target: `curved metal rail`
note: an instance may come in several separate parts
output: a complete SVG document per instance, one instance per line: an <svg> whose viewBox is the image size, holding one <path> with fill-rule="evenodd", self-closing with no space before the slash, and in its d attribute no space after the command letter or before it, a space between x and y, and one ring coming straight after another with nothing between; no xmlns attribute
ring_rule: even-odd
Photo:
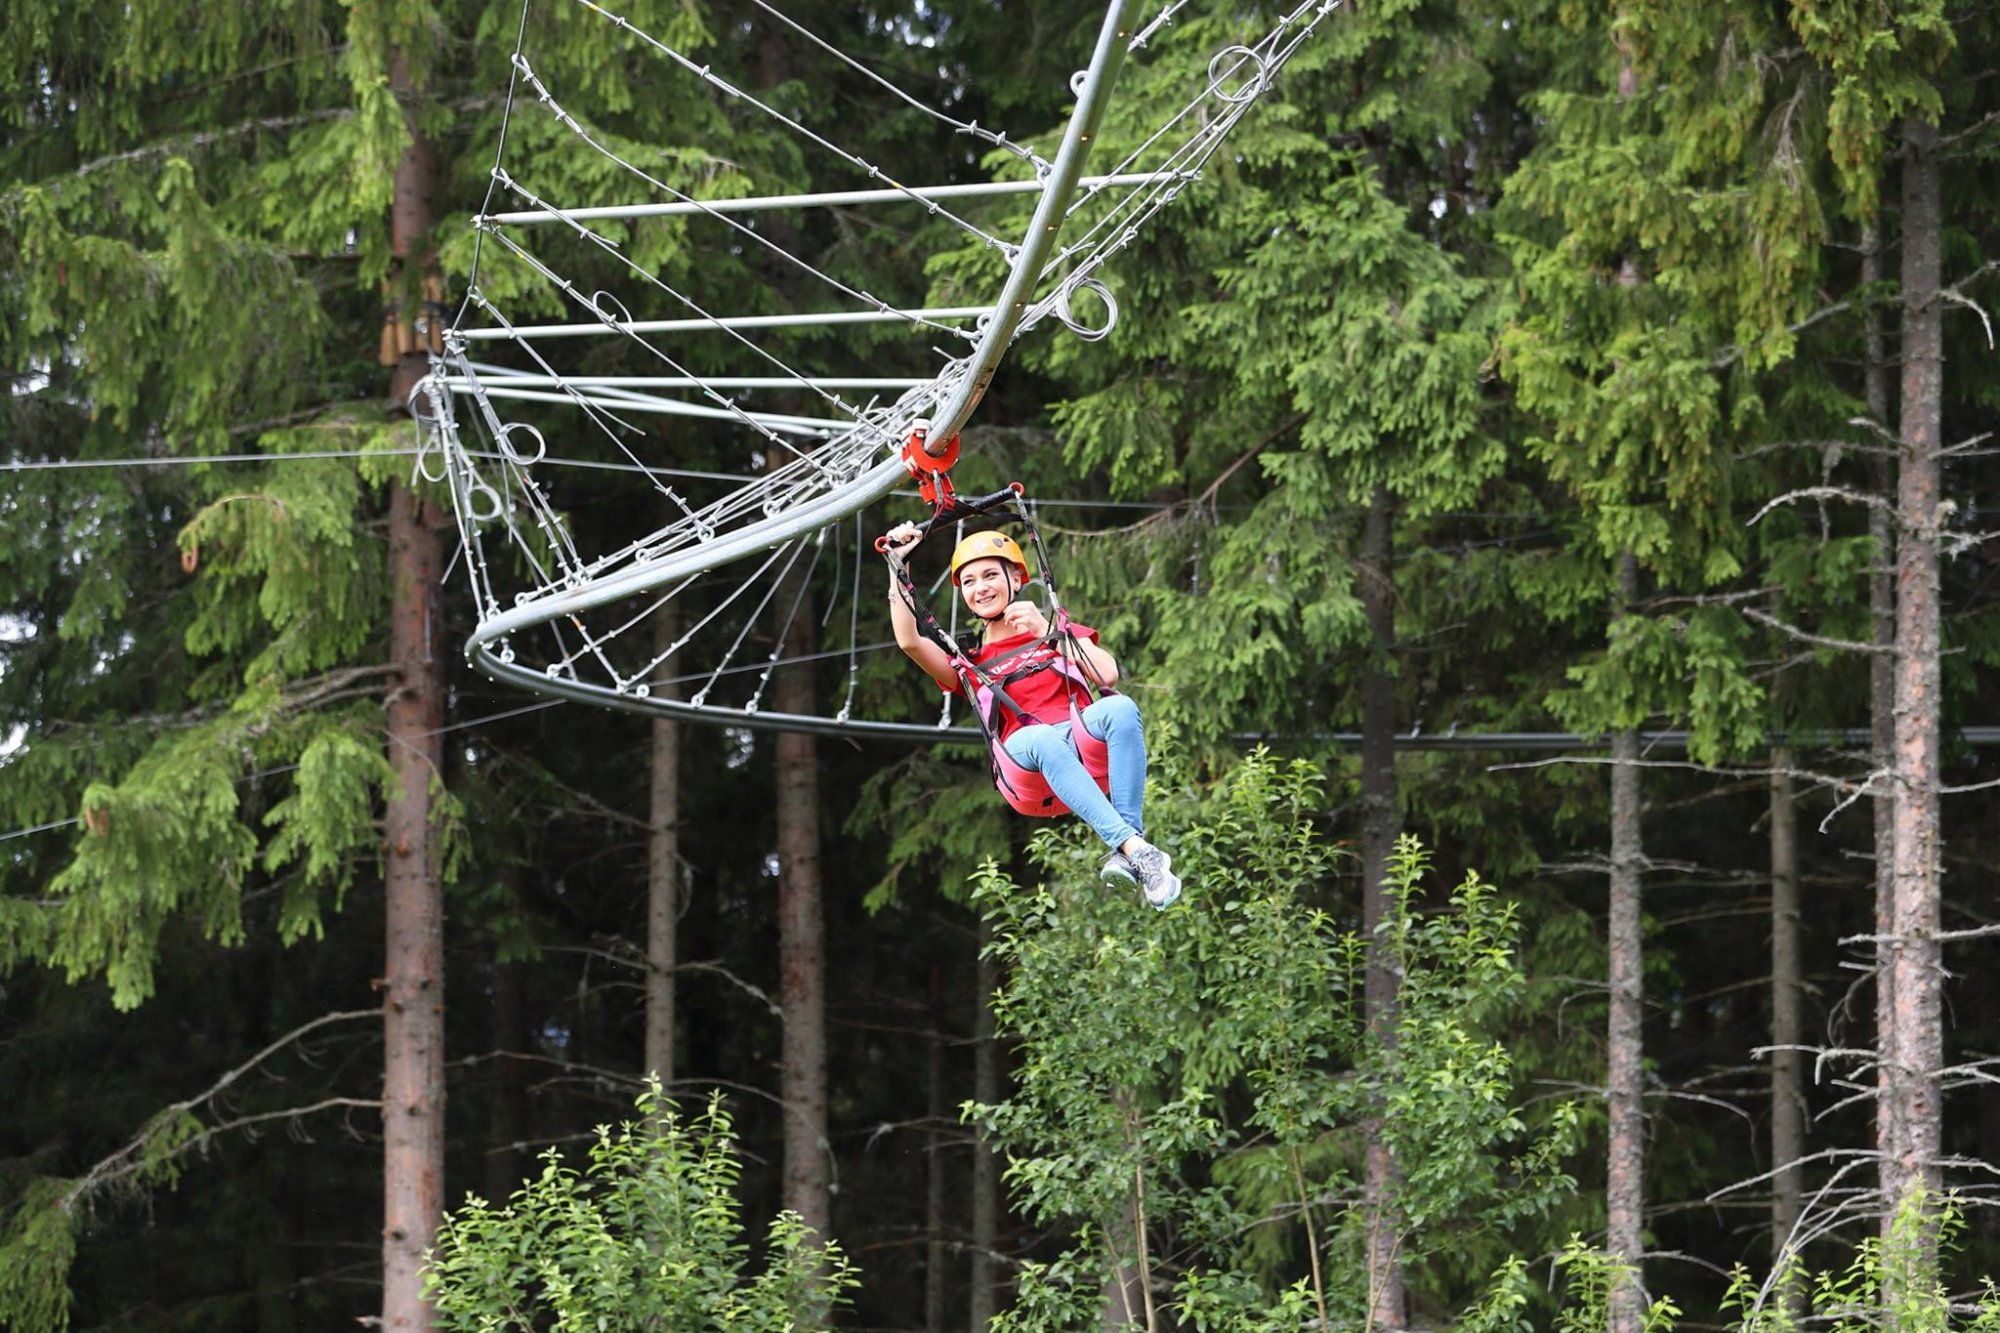
<svg viewBox="0 0 2000 1333"><path fill-rule="evenodd" d="M886 495L908 476L901 460L892 455L815 499L681 550L639 562L578 586L553 589L480 622L465 647L470 663L490 678L531 691L631 712L744 726L934 741L962 729L915 724L744 712L631 693L583 680L550 675L504 658L498 647L510 635L587 612L724 566L838 522ZM925 414L915 408L927 398L934 404L932 439L945 440L961 427L979 401L1021 325L1075 190L1124 57L1142 0L1110 0L1088 67L1077 85L1077 101L1031 221L1015 253L1005 286L971 353L948 366L926 389L911 391L888 416L860 421L838 439L850 439L858 432L884 433L888 423Z"/></svg>

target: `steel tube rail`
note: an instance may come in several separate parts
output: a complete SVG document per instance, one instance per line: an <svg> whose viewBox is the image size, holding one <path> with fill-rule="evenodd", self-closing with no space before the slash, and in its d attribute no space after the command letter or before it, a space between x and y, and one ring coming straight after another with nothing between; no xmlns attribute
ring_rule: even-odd
<svg viewBox="0 0 2000 1333"><path fill-rule="evenodd" d="M793 434L830 436L852 425L848 420L787 416L744 410L732 411L684 401L616 391L606 391L602 394L581 393L573 395L553 391L491 387L482 383L481 388L487 397L570 405L583 404L615 411L684 416L740 422L746 417L769 430ZM469 395L474 391L462 378L457 384L444 386L454 393Z"/></svg>
<svg viewBox="0 0 2000 1333"><path fill-rule="evenodd" d="M533 209L474 215L472 224L528 225L554 221L631 218L780 210L796 208L827 207L1031 193L1043 187L1039 179L965 183L921 187L857 190L648 204L596 206L571 209ZM1086 178L1075 183L1089 190L1145 186L1168 181L1190 174L1179 172L1137 172ZM1137 7L1131 4L1121 4L1121 12Z"/></svg>
<svg viewBox="0 0 2000 1333"><path fill-rule="evenodd" d="M991 313L992 306L960 306L904 310L825 312L799 314L555 324L461 330L459 335L468 342L526 340L616 334L672 333L723 330L806 327L976 318Z"/></svg>
<svg viewBox="0 0 2000 1333"><path fill-rule="evenodd" d="M937 457L966 422L989 385L1039 283L1045 258L1070 202L1108 99L1108 92L1122 66L1140 0L1113 0L1100 30L1092 59L1077 94L1077 103L1049 173L1049 177L983 339L970 358L967 375L959 381L934 416L924 449Z"/></svg>
<svg viewBox="0 0 2000 1333"><path fill-rule="evenodd" d="M845 389L911 389L932 383L930 378L900 377L780 376L654 376L580 375L574 376L510 372L480 376L479 384L518 388L579 387L602 388L695 388L776 389L815 387ZM446 376L446 388L470 387L472 380L462 376Z"/></svg>

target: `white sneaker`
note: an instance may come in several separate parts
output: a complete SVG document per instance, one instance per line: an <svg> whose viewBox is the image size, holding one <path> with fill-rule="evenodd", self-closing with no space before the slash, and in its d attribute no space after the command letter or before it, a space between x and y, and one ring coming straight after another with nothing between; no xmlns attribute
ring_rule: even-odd
<svg viewBox="0 0 2000 1333"><path fill-rule="evenodd" d="M1182 881L1172 873L1170 856L1163 850L1149 843L1143 843L1140 847L1125 857L1136 871L1146 902L1157 910L1164 910L1179 899L1182 889Z"/></svg>
<svg viewBox="0 0 2000 1333"><path fill-rule="evenodd" d="M1123 852L1114 850L1105 858L1100 867L1100 878L1107 883L1129 888L1138 886L1139 882L1138 872L1132 863Z"/></svg>

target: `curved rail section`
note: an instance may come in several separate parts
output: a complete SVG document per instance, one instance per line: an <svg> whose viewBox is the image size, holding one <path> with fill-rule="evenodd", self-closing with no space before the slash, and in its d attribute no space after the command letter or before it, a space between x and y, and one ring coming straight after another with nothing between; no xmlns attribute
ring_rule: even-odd
<svg viewBox="0 0 2000 1333"><path fill-rule="evenodd" d="M830 718L700 705L541 670L512 659L504 644L512 636L675 585L829 527L890 493L908 474L894 452L812 498L666 553L635 558L597 577L564 583L517 598L512 608L487 608L465 648L471 664L494 680L534 692L635 713L749 727L924 741L979 737L971 729L896 722ZM896 405L846 427L814 451L813 457L836 454L864 435L893 451L916 419L930 417L932 439L946 439L969 419L1013 340L1034 320L1027 317L1123 61L1142 0L1110 0L1088 67L1076 84L1077 102L1002 290L970 353L949 364L931 383L905 393ZM450 465L446 475L461 516L479 513L471 479ZM449 408L440 398L433 410L447 420ZM439 365L438 381L454 372L449 364Z"/></svg>

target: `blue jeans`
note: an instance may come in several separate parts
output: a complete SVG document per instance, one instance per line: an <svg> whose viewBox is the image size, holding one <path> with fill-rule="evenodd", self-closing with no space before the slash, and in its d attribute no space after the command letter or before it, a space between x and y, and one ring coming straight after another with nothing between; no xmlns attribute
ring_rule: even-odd
<svg viewBox="0 0 2000 1333"><path fill-rule="evenodd" d="M1017 730L1003 743L1009 755L1024 768L1040 773L1056 796L1115 851L1130 837L1143 836L1143 801L1146 771L1146 755L1141 720L1136 704L1124 695L1107 695L1082 710L1081 716L1088 733L1107 744L1110 795L1101 790L1084 766L1070 738L1071 723L1027 725Z"/></svg>

